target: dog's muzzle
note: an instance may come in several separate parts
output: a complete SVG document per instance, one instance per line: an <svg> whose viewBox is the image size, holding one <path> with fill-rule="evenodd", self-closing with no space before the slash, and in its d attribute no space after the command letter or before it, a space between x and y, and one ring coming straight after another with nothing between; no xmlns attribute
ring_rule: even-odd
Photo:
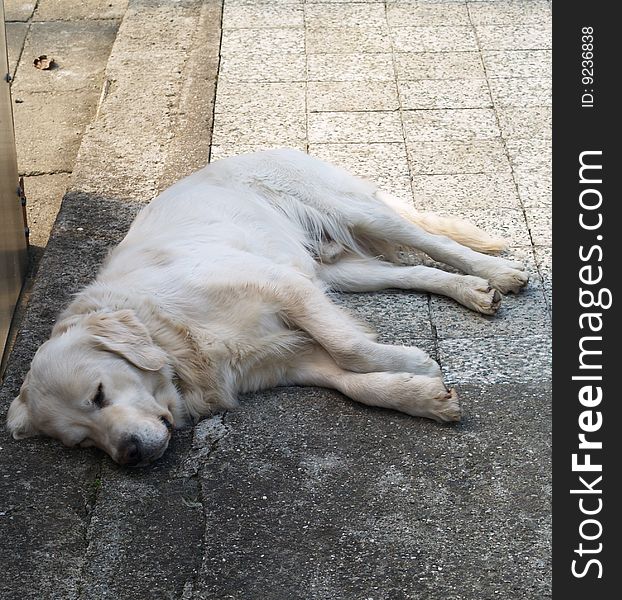
<svg viewBox="0 0 622 600"><path fill-rule="evenodd" d="M137 466L145 466L153 462L162 456L168 445L168 437L162 443L155 445L146 445L137 435L132 435L127 438L121 446L117 454L116 461L119 464L132 467Z"/></svg>

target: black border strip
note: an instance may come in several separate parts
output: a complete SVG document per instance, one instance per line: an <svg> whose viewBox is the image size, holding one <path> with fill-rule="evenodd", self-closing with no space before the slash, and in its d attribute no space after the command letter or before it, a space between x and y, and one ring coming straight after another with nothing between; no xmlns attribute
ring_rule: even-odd
<svg viewBox="0 0 622 600"><path fill-rule="evenodd" d="M620 442L620 401L616 386L620 340L614 321L619 292L620 259L618 221L615 209L620 201L619 179L622 168L620 157L620 99L616 91L622 71L622 29L613 13L616 3L592 2L557 2L553 12L553 252L554 278L553 357L554 404L553 441L553 598L566 599L582 598L599 599L619 597L620 547L620 513L622 506L619 478ZM580 433L591 447L580 448ZM608 305L611 296L612 304L607 310L597 304ZM581 160L588 165L581 174ZM602 470L586 470L597 466L602 464ZM573 454L577 465L573 472Z"/></svg>

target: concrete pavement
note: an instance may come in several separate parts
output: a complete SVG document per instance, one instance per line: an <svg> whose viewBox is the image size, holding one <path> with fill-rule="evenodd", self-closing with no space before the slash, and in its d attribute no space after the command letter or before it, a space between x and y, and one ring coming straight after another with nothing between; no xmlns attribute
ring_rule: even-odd
<svg viewBox="0 0 622 600"><path fill-rule="evenodd" d="M391 291L376 294L338 295L337 299L376 327L383 341L420 345L440 360L447 379L459 387L465 417L461 424L449 427L357 405L327 390L290 388L249 395L237 412L206 419L193 430L179 431L165 458L148 470L123 470L95 451L63 449L56 441L37 439L17 443L0 433L0 519L3 572L0 595L7 598L428 599L546 598L550 596L550 4L536 0L481 2L320 2L288 0L132 0L110 19L122 18L98 85L82 78L85 89L105 90L80 143L60 214L50 237L0 395L3 412L18 389L36 347L45 339L61 306L92 277L108 249L121 239L136 211L160 189L211 159L265 147L289 145L342 165L424 208L461 215L512 240L509 254L526 261L533 277L527 290L517 297L506 297L497 317L483 317L437 296ZM92 1L82 7L81 28L103 5ZM24 21L35 32L33 16L45 8L42 0ZM19 80L19 66L13 93L32 93Z"/></svg>

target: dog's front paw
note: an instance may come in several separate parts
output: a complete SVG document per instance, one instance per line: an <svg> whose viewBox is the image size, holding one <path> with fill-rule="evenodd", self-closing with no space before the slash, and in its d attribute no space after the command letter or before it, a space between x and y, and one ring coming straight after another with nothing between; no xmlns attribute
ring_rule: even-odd
<svg viewBox="0 0 622 600"><path fill-rule="evenodd" d="M452 422L459 421L461 417L460 405L458 395L454 389L448 390L440 377L425 377L407 374L402 374L400 384L396 389L395 397L401 399L394 407L410 415L428 418L440 422Z"/></svg>
<svg viewBox="0 0 622 600"><path fill-rule="evenodd" d="M425 360L424 358L416 371L418 374L433 378L437 377L441 377L442 373L440 366L436 361L427 355L425 355Z"/></svg>
<svg viewBox="0 0 622 600"><path fill-rule="evenodd" d="M461 420L461 410L457 392L453 388L435 398L432 403L431 414L431 418L439 422L456 422Z"/></svg>

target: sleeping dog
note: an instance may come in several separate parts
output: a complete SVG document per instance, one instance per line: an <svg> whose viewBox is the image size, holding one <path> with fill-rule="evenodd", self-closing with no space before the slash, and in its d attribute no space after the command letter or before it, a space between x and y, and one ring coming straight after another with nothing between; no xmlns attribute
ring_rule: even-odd
<svg viewBox="0 0 622 600"><path fill-rule="evenodd" d="M420 212L348 172L294 150L274 150L217 161L170 187L141 211L123 241L111 252L94 282L81 291L58 318L49 340L38 349L20 392L9 408L8 426L16 439L41 434L60 439L67 446L98 446L120 464L145 466L165 452L173 429L209 414L236 406L238 394L284 385L319 386L335 389L357 401L439 421L459 421L460 409L456 392L445 387L438 364L418 348L376 343L372 333L329 299L328 289L353 292L398 288L442 294L483 314L494 314L504 293L519 291L528 281L522 264L486 254L502 250L504 243L463 220ZM458 274L420 265L404 264L403 257L415 249L466 274Z"/></svg>

